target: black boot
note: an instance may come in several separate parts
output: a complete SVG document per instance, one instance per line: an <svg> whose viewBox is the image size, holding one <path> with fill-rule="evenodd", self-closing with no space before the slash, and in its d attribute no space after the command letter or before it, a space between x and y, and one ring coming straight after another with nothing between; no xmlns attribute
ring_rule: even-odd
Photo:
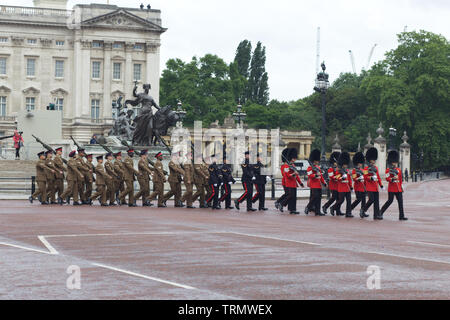
<svg viewBox="0 0 450 320"><path fill-rule="evenodd" d="M238 200L234 200L235 206L235 207L238 211L239 209L240 211L239 204Z"/></svg>
<svg viewBox="0 0 450 320"><path fill-rule="evenodd" d="M32 204L34 199L33 198L31 195L29 198L30 203Z"/></svg>

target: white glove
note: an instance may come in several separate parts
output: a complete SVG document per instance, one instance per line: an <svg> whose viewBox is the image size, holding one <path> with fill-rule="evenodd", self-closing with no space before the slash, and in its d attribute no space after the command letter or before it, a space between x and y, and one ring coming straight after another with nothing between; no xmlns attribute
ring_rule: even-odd
<svg viewBox="0 0 450 320"><path fill-rule="evenodd" d="M266 176L266 181L269 182L271 181L271 178L268 176Z"/></svg>
<svg viewBox="0 0 450 320"><path fill-rule="evenodd" d="M231 185L233 183L231 181L227 183Z"/></svg>
<svg viewBox="0 0 450 320"><path fill-rule="evenodd" d="M372 179L372 181L377 181L377 177L375 176L373 176Z"/></svg>
<svg viewBox="0 0 450 320"><path fill-rule="evenodd" d="M215 184L214 183L214 187L217 187L219 185Z"/></svg>
<svg viewBox="0 0 450 320"><path fill-rule="evenodd" d="M256 177L252 177L252 181L256 180Z"/></svg>

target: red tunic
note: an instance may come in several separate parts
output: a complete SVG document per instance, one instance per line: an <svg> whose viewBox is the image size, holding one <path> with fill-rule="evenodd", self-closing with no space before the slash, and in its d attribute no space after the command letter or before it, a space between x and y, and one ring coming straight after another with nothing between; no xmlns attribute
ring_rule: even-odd
<svg viewBox="0 0 450 320"><path fill-rule="evenodd" d="M332 167L328 169L329 185L329 189L332 190L338 190L338 183L336 178L337 170L336 168Z"/></svg>
<svg viewBox="0 0 450 320"><path fill-rule="evenodd" d="M403 192L402 185L402 173L400 168L396 168L393 170L396 170L398 174L397 178L395 180L394 178L394 174L390 174L390 172L389 168L387 169L386 170L386 179L388 182L389 183L388 188L388 192L396 193Z"/></svg>
<svg viewBox="0 0 450 320"><path fill-rule="evenodd" d="M383 186L379 175L378 168L374 166L376 170L376 175L373 175L369 174L369 166L364 167L364 174L366 189L369 192L377 192L379 191L378 186L382 187Z"/></svg>
<svg viewBox="0 0 450 320"><path fill-rule="evenodd" d="M359 177L358 176L356 172L356 169L353 169L352 172L352 178L354 182L354 190L357 192L365 192L364 177L364 175L363 175Z"/></svg>
<svg viewBox="0 0 450 320"><path fill-rule="evenodd" d="M308 182L308 186L312 189L320 189L322 188L321 183L325 185L326 184L319 166L315 165L315 167L319 169L320 175L319 177L316 177L314 171L313 171L311 166L309 166L307 170Z"/></svg>
<svg viewBox="0 0 450 320"><path fill-rule="evenodd" d="M285 164L281 167L282 174L283 176L282 181L284 181L284 186L290 188L296 188L302 184L301 180L295 172L295 171L289 168L289 165Z"/></svg>
<svg viewBox="0 0 450 320"><path fill-rule="evenodd" d="M348 169L340 169L342 170L338 170L337 178L338 182L338 192L342 193L347 192L351 192L352 185L352 181L350 173Z"/></svg>

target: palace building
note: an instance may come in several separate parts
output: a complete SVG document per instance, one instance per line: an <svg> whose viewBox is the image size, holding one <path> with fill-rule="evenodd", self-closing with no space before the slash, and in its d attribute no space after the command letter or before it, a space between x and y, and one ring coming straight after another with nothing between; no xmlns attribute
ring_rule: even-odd
<svg viewBox="0 0 450 320"><path fill-rule="evenodd" d="M34 0L34 7L21 7L0 5L0 136L10 134L14 130L17 114L24 111L46 110L51 103L62 116L62 132L65 139L71 135L84 142L89 141L90 135L108 133L118 112L111 106L120 95L130 100L135 81L139 84L150 83L152 87L150 94L159 102L160 52L160 35L166 31L162 26L160 10L146 8L127 8L103 4L75 5L72 10L66 10L67 0Z"/></svg>

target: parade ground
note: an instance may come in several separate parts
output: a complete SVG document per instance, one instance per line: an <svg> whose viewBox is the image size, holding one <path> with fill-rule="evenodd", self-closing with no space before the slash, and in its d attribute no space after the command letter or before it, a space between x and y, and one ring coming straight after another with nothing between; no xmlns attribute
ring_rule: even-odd
<svg viewBox="0 0 450 320"><path fill-rule="evenodd" d="M0 299L290 299L448 299L450 295L450 179L407 184L404 199L407 222L399 222L396 201L385 214L383 221L375 221L371 218L362 221L355 210L355 218L304 216L303 210L307 200L298 200L298 208L302 214L294 216L276 211L272 201L268 201L269 212L248 213L244 210L214 211L208 209L144 208L85 206L44 206L26 201L10 200L0 201ZM380 203L384 204L388 193L382 190Z"/></svg>

